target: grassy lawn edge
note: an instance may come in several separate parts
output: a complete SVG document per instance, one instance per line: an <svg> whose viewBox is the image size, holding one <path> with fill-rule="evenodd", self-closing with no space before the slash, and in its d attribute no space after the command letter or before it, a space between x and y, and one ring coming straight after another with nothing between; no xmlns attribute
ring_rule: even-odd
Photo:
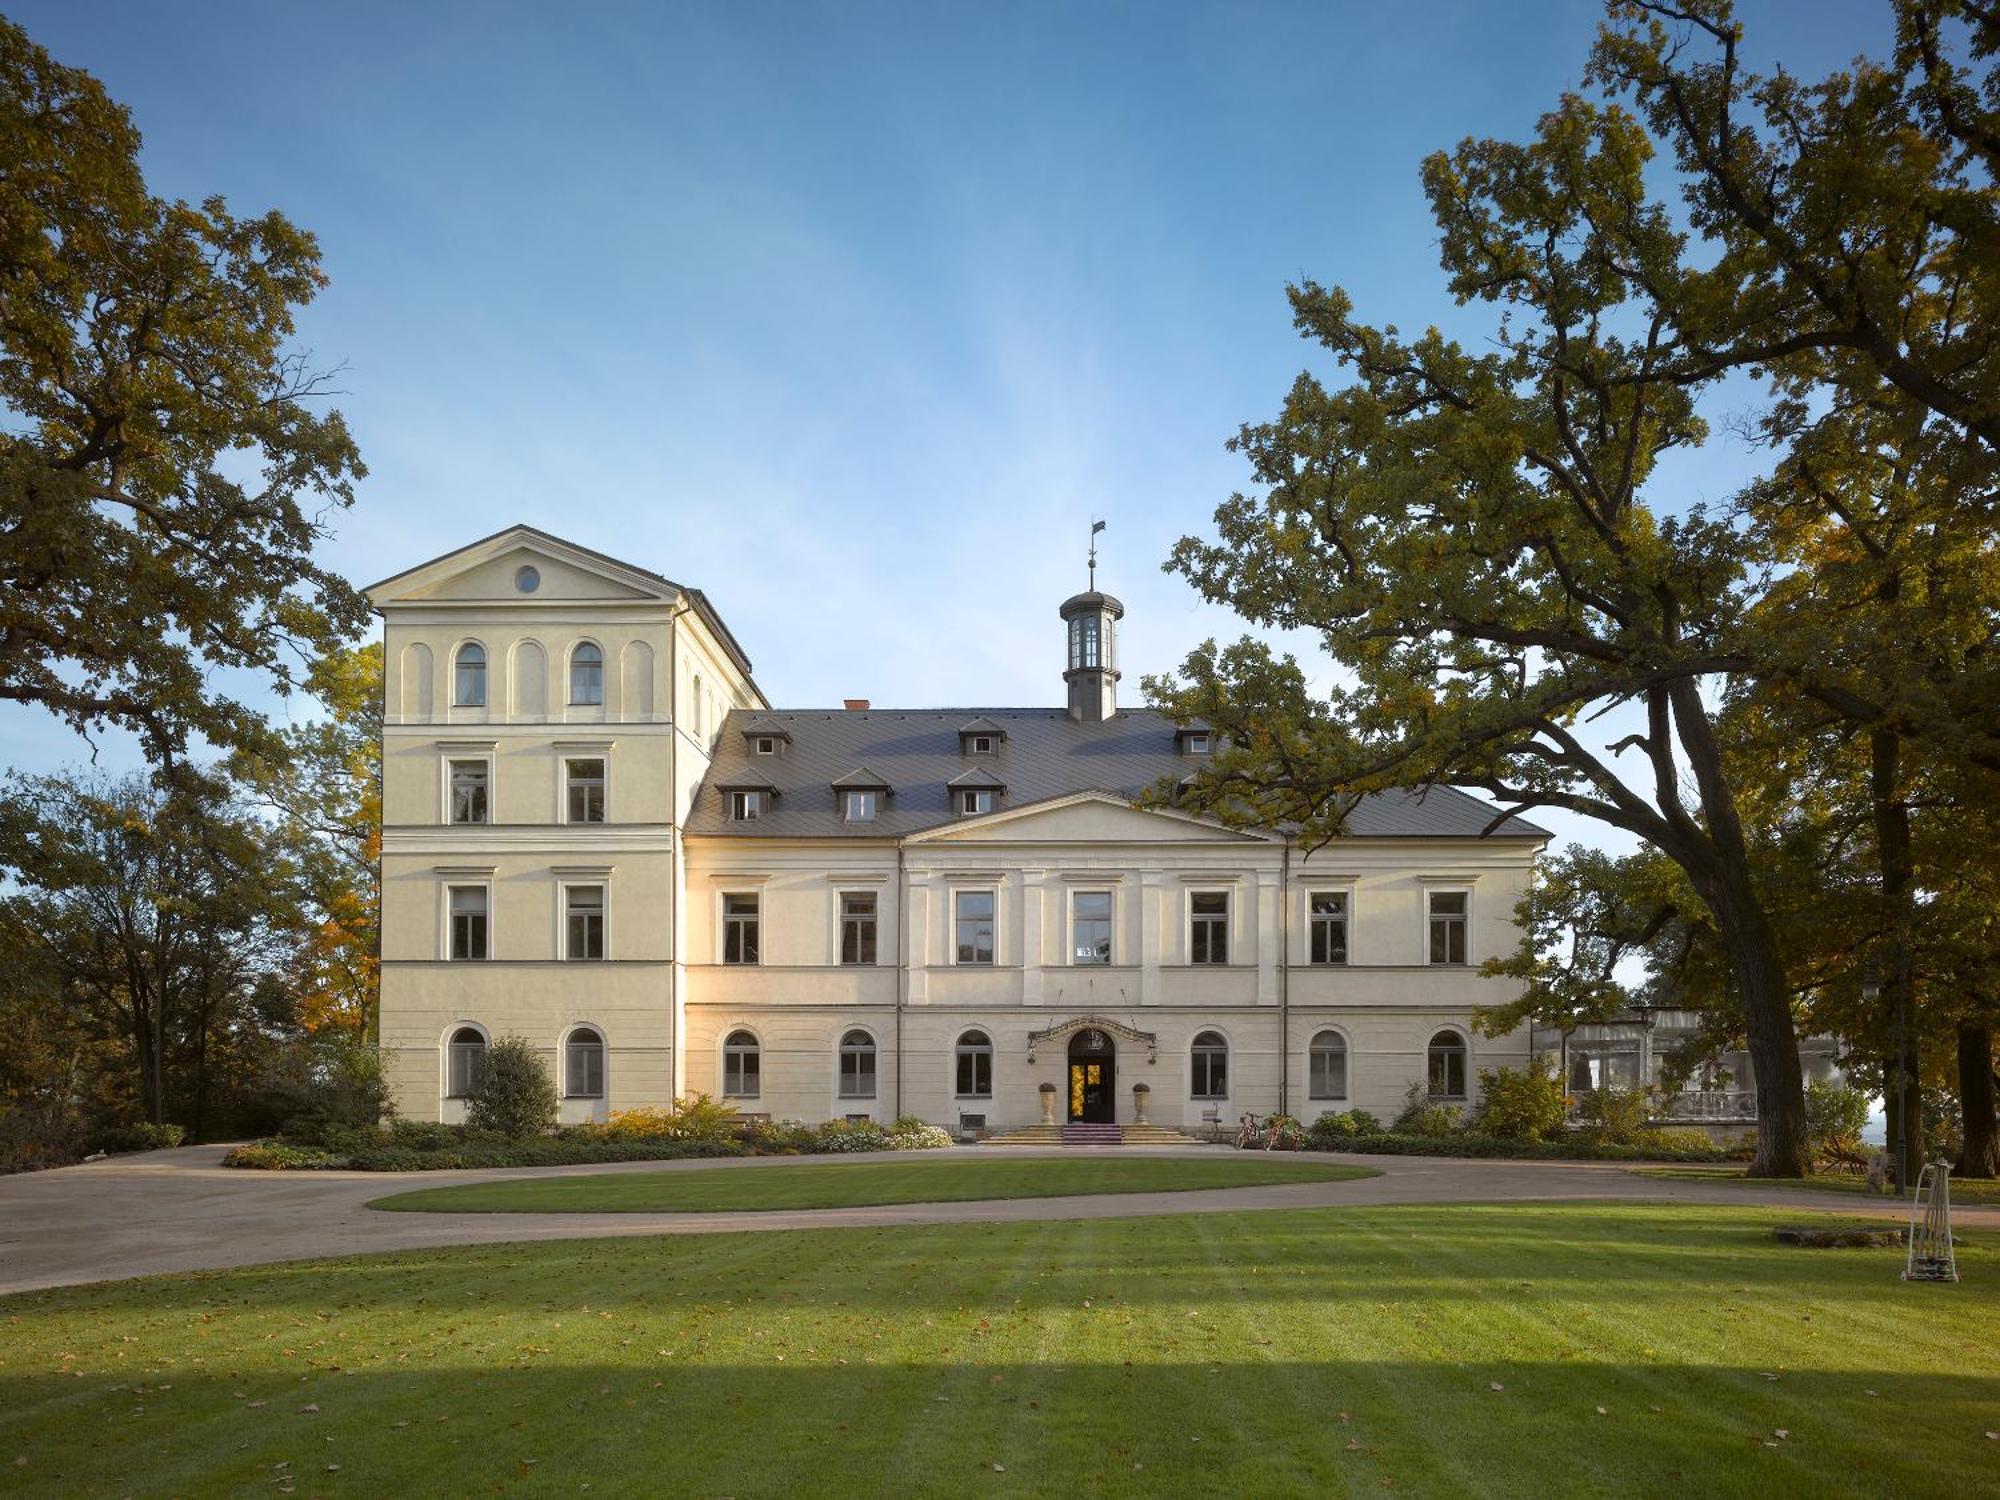
<svg viewBox="0 0 2000 1500"><path fill-rule="evenodd" d="M1229 1158L1215 1160L1059 1158L788 1164L781 1166L649 1172L583 1173L415 1189L371 1200L367 1207L396 1212L637 1213L772 1212L785 1210L1193 1191L1350 1181L1383 1175L1378 1169L1339 1162Z"/></svg>

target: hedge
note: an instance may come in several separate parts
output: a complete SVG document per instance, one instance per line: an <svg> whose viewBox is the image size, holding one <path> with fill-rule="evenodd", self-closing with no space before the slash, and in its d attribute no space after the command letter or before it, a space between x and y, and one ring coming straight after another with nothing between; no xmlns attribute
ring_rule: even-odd
<svg viewBox="0 0 2000 1500"><path fill-rule="evenodd" d="M1574 1139L1536 1142L1510 1140L1467 1133L1441 1136L1384 1133L1343 1136L1327 1136L1315 1139L1310 1149L1337 1153L1534 1160L1594 1160L1628 1162L1721 1162L1732 1157L1719 1147L1613 1144Z"/></svg>

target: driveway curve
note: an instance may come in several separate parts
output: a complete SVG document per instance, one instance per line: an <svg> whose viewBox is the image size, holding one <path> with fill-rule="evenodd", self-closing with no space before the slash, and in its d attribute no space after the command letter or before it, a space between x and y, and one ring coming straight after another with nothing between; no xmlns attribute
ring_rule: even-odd
<svg viewBox="0 0 2000 1500"><path fill-rule="evenodd" d="M1896 1204L1807 1189L1742 1187L1640 1177L1618 1164L1339 1155L1338 1161L1377 1168L1382 1176L1353 1180L1202 1190L756 1212L501 1214L380 1212L365 1205L402 1189L533 1177L621 1172L755 1170L816 1160L780 1157L409 1173L239 1171L219 1166L226 1145L146 1153L50 1171L0 1177L0 1294L132 1277L330 1256L540 1239L1143 1216L1270 1209L1514 1201L1611 1200L1778 1207L1889 1218L1908 1212ZM1121 1154L1212 1159L1218 1147L1116 1148ZM1971 1227L2000 1227L2000 1208L1955 1209L1955 1222ZM943 1152L863 1154L820 1159L825 1165L909 1157L937 1160ZM1062 1149L953 1148L961 1155L1060 1156Z"/></svg>

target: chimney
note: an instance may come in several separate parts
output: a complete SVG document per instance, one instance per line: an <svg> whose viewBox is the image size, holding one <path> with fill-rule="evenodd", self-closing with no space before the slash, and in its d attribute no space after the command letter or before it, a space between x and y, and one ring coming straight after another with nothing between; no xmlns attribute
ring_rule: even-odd
<svg viewBox="0 0 2000 1500"><path fill-rule="evenodd" d="M866 698L847 698L842 701L845 711L866 711L870 709L870 700Z"/></svg>

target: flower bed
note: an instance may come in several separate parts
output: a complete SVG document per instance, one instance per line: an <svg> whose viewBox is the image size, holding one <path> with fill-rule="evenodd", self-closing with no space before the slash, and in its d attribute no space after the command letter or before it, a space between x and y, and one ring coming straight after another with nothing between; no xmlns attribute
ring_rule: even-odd
<svg viewBox="0 0 2000 1500"><path fill-rule="evenodd" d="M413 1171L561 1165L753 1155L794 1155L929 1149L951 1146L950 1134L915 1117L904 1117L891 1124L837 1120L819 1124L742 1120L723 1107L698 1098L675 1108L618 1112L606 1123L562 1127L545 1134L517 1138L465 1126L397 1120L380 1127L330 1131L310 1140L278 1137L238 1146L224 1158L224 1166L262 1170L312 1170Z"/></svg>

